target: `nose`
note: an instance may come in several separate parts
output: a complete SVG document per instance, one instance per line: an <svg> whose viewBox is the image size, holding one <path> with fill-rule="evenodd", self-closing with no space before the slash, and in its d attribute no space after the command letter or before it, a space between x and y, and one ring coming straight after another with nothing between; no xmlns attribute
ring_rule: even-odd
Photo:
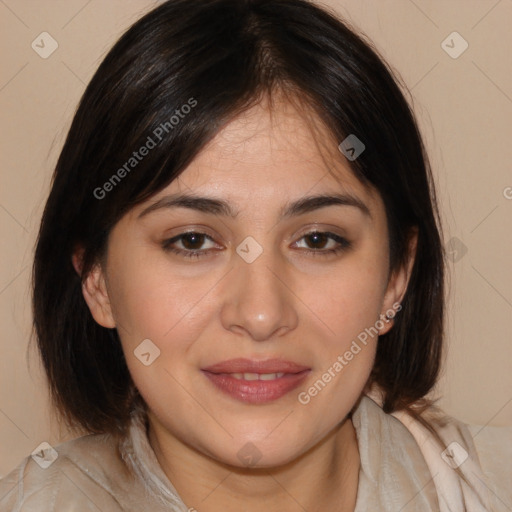
<svg viewBox="0 0 512 512"><path fill-rule="evenodd" d="M296 328L298 321L296 306L297 299L293 293L290 274L286 269L286 264L276 255L270 251L264 251L257 259L249 263L237 256L232 270L229 274L230 283L226 290L225 300L221 312L221 320L225 329L247 336L256 341L265 341L282 335Z"/></svg>

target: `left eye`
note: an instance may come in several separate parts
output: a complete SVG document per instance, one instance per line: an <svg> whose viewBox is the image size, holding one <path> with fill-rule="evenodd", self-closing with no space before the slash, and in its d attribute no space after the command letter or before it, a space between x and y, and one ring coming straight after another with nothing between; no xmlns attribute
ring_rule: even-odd
<svg viewBox="0 0 512 512"><path fill-rule="evenodd" d="M209 235L199 232L187 232L176 236L163 242L162 246L164 250L178 254L188 258L198 258L203 256L215 248L215 242ZM305 248L306 253L314 255L324 255L336 253L351 247L351 243L348 240L333 233L313 231L302 236L299 240L309 240L310 245L321 245L322 247ZM214 246L204 249L200 249L206 241L210 241ZM332 243L330 248L325 248L325 246L330 240ZM181 244L182 248L174 247L177 243Z"/></svg>
<svg viewBox="0 0 512 512"><path fill-rule="evenodd" d="M331 245L331 248L327 249L320 247L314 247L311 252L336 252L342 249L350 247L350 243L344 238L333 233L317 231L313 231L304 235L300 240L310 240L314 245L318 244L323 246L328 241L334 242L334 246Z"/></svg>
<svg viewBox="0 0 512 512"><path fill-rule="evenodd" d="M351 243L346 239L333 233L325 232L313 231L302 236L300 240L309 240L314 245L320 244L318 245L324 246L326 242L330 241L334 243L330 248L318 247L314 247L313 249L307 248L305 252L316 255L323 255L337 253L351 247Z"/></svg>

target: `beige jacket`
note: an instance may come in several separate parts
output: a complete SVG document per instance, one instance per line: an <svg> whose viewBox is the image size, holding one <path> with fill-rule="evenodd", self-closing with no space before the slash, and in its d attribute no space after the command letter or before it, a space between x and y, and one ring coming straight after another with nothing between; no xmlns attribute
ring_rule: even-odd
<svg viewBox="0 0 512 512"><path fill-rule="evenodd" d="M512 429L470 428L457 420L443 416L449 423L438 430L449 449L444 452L418 423L402 413L387 414L382 410L379 394L362 397L352 417L357 436L361 462L355 512L457 512L512 512ZM159 465L147 438L145 421L142 416L134 416L128 438L118 445L110 435L88 435L55 446L57 458L44 469L36 461L36 457L28 456L0 482L0 512L184 512L196 510L183 502ZM493 431L500 431L500 439L493 440ZM53 459L48 452L48 463Z"/></svg>

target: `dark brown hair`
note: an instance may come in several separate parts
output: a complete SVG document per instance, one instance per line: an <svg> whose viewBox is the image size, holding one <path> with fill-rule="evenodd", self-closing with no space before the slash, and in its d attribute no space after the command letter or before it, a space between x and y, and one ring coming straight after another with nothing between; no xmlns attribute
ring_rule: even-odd
<svg viewBox="0 0 512 512"><path fill-rule="evenodd" d="M283 91L309 105L339 143L352 133L365 143L365 151L349 164L359 181L378 190L384 202L389 230L390 271L406 263L409 236L414 225L418 230L417 254L407 290L392 329L380 337L371 379L385 390L385 412L405 407L426 395L437 381L443 342L444 262L434 184L426 154L412 111L398 84L399 80L367 39L327 10L305 0L169 0L142 17L119 40L104 59L83 94L56 167L37 242L33 271L33 308L36 339L49 382L53 403L69 425L93 433L125 433L132 409L142 404L127 367L116 329L103 328L94 321L81 292L81 281L105 253L110 230L126 211L157 193L178 176L227 121L273 91ZM130 172L122 173L122 181L112 181L113 176L157 129L167 125L165 136ZM79 245L84 248L82 276L78 276L72 265L71 253ZM175 123L170 121L186 103L194 106Z"/></svg>

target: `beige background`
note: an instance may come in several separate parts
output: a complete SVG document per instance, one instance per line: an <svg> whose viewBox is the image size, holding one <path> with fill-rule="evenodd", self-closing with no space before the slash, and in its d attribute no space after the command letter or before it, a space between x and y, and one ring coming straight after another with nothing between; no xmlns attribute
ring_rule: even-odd
<svg viewBox="0 0 512 512"><path fill-rule="evenodd" d="M367 35L402 77L412 93L415 108L425 138L438 185L445 230L445 243L451 247L455 236L468 250L459 260L450 262L451 286L449 295L447 336L449 348L444 374L437 388L445 411L467 422L480 425L512 425L512 340L510 319L512 315L512 249L510 224L512 219L512 159L511 0L331 0L326 2ZM53 168L79 98L103 56L126 27L157 3L141 0L0 0L0 25L2 60L0 69L1 143L0 233L2 242L0 277L0 318L2 327L0 367L0 475L4 475L44 440L53 445L72 437L51 419L43 378L35 351L27 349L30 333L29 279L33 245ZM47 60L40 57L30 45L45 30L58 42L58 48ZM469 43L468 49L454 60L440 45L455 30ZM448 42L456 51L461 42Z"/></svg>

